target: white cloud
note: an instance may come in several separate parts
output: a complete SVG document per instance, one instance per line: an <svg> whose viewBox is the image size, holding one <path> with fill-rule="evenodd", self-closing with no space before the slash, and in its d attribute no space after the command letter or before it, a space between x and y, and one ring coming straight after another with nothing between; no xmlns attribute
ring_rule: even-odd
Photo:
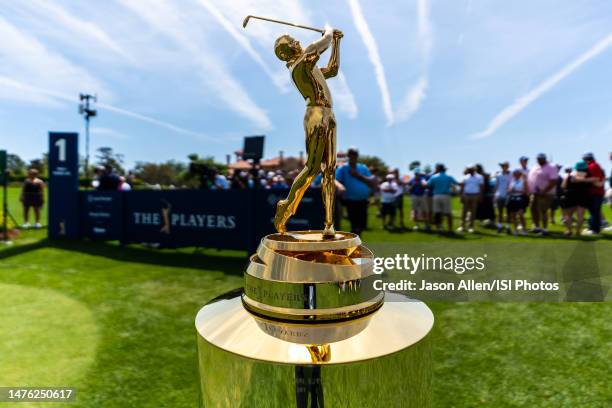
<svg viewBox="0 0 612 408"><path fill-rule="evenodd" d="M348 118L355 119L358 114L358 108L353 95L343 73L340 71L336 77L328 80L328 84L332 92L332 96L339 110L347 114Z"/></svg>
<svg viewBox="0 0 612 408"><path fill-rule="evenodd" d="M73 96L53 90L36 87L4 76L0 76L0 90L3 88L11 88L19 94L26 94L41 98L55 105L65 105L66 102L76 106L78 99L77 94ZM201 139L213 141L219 141L219 139L208 136L198 132L181 127L166 121L161 120L142 114L104 103L97 103L94 107L118 114L147 123L170 130L174 132L191 136ZM101 127L98 131L103 131Z"/></svg>
<svg viewBox="0 0 612 408"><path fill-rule="evenodd" d="M361 37L368 52L368 56L374 68L376 80L381 94L383 111L387 120L387 125L392 125L394 121L393 109L386 79L384 67L378 49L376 41L370 30L358 0L348 0L355 26Z"/></svg>
<svg viewBox="0 0 612 408"><path fill-rule="evenodd" d="M110 128L100 127L91 127L90 132L92 135L101 136L103 137L121 140L129 139L127 135L123 133Z"/></svg>
<svg viewBox="0 0 612 408"><path fill-rule="evenodd" d="M428 80L426 76L422 76L417 81L413 87L407 92L403 100L399 106L396 113L396 118L398 122L404 121L410 118L420 107L425 98L428 85Z"/></svg>
<svg viewBox="0 0 612 408"><path fill-rule="evenodd" d="M433 33L429 13L429 5L427 0L417 0L417 37L420 48L421 56L422 74L413 86L408 89L395 114L396 120L398 123L409 119L412 115L418 111L426 96L426 92L428 85L428 70L431 52L433 47Z"/></svg>
<svg viewBox="0 0 612 408"><path fill-rule="evenodd" d="M555 74L549 77L530 91L517 99L509 106L505 108L493 118L485 129L470 136L471 139L480 139L488 137L508 121L518 114L548 91L554 87L581 66L607 49L612 45L612 34L609 34L580 56L565 66Z"/></svg>
<svg viewBox="0 0 612 408"><path fill-rule="evenodd" d="M99 93L109 100L112 96L111 92L99 81L82 68L72 63L61 55L50 50L43 44L35 38L20 30L7 21L0 17L0 62L0 76L4 77L0 91L0 98L34 103L36 104L53 105L53 99L49 99L48 95L43 95L26 90L20 91L15 86L11 86L10 81L15 81L67 94L75 94L75 99L79 92Z"/></svg>
<svg viewBox="0 0 612 408"><path fill-rule="evenodd" d="M419 42L421 45L424 60L428 62L433 45L433 34L430 20L428 0L417 0L417 34Z"/></svg>
<svg viewBox="0 0 612 408"><path fill-rule="evenodd" d="M103 103L98 103L95 107L125 116L158 126L170 130L174 132L212 141L218 141L218 139L207 136L201 133L190 130L173 124L168 122L121 108L111 105Z"/></svg>
<svg viewBox="0 0 612 408"><path fill-rule="evenodd" d="M181 9L166 1L160 1L144 3L134 0L120 0L121 4L131 10L149 24L170 38L185 52L189 54L189 59L195 64L201 80L207 88L225 103L231 110L248 119L259 128L263 130L272 128L272 124L266 112L258 106L239 82L230 74L230 70L220 58L214 58L215 53L211 50L205 48L199 40L202 33L197 31L197 25L188 19Z"/></svg>
<svg viewBox="0 0 612 408"><path fill-rule="evenodd" d="M225 16L220 9L215 6L210 0L198 0L201 5L208 10L215 19L234 39L243 49L262 69L282 92L287 92L288 88L289 80L287 75L281 75L272 71L266 62L265 63L260 54L255 50L248 37L236 29L241 26L236 25Z"/></svg>
<svg viewBox="0 0 612 408"><path fill-rule="evenodd" d="M85 45L91 52L93 47L104 49L121 56L127 60L133 59L123 50L119 44L97 25L71 13L56 2L52 2L39 0L27 0L29 1L17 2L9 6L16 8L17 11L25 11L28 13L27 18L28 23L35 27L39 27L41 32L45 32L45 35L52 36L59 38L66 44L72 46L76 44Z"/></svg>

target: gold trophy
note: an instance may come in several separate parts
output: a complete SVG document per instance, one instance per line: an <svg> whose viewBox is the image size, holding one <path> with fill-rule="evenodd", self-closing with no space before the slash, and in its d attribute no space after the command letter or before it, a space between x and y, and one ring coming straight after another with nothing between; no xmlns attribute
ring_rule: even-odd
<svg viewBox="0 0 612 408"><path fill-rule="evenodd" d="M254 18L322 32L322 37L303 49L298 41L287 35L277 38L274 49L278 58L287 63L292 79L307 104L304 120L307 154L306 164L292 185L287 199L279 201L274 222L278 233L264 237L244 274L244 288L227 293L204 306L196 317L201 396L200 405L206 407L426 407L431 405L431 366L429 333L433 325L433 314L424 303L396 294L385 293L375 289L375 281L381 277L374 273L372 252L362 245L359 235L334 231L333 216L336 156L336 123L332 108L332 99L325 80L338 74L341 31L332 29L324 30L256 16L247 16L243 24ZM287 231L285 225L296 211L305 192L320 170L323 174L322 196L325 210L324 229L319 231ZM331 46L331 55L326 68L316 66L319 56Z"/></svg>

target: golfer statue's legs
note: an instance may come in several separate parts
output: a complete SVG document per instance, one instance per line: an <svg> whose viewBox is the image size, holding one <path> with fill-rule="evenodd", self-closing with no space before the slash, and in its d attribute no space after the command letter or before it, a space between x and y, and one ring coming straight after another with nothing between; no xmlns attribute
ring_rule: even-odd
<svg viewBox="0 0 612 408"><path fill-rule="evenodd" d="M323 236L331 236L335 235L334 222L335 183L336 157L336 129L335 120L331 119L325 137L325 150L323 160L321 164L321 168L323 173L322 184L322 195L325 212L324 231Z"/></svg>
<svg viewBox="0 0 612 408"><path fill-rule="evenodd" d="M307 160L305 166L294 180L287 198L278 202L274 223L276 230L282 233L286 232L286 224L289 218L295 213L300 202L304 194L321 168L321 163L325 146L324 137L321 133L322 127L317 127L313 129L313 133L308 133L309 127L305 128L307 133L306 138Z"/></svg>

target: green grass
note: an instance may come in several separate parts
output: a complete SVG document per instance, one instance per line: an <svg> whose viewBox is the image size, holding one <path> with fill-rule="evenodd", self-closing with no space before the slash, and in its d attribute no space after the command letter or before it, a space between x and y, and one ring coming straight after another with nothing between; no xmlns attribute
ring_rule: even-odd
<svg viewBox="0 0 612 408"><path fill-rule="evenodd" d="M245 253L209 250L151 250L133 246L122 248L117 245L91 242L51 243L43 240L43 231L26 231L14 246L0 250L0 385L29 386L46 385L76 386L78 398L73 407L197 407L198 390L194 322L195 314L202 305L219 294L242 285L241 275L246 263ZM610 303L431 303L436 319L434 333L434 399L436 407L605 407L612 405L612 394L609 386L612 328ZM406 246L423 241L450 242L457 239L422 233L390 233L379 230L378 220L372 217L370 230L363 235L365 242L405 242ZM469 242L511 242L516 239L482 229L479 234L461 238ZM530 238L531 242L554 242L559 237ZM601 238L596 245L612 244ZM17 407L37 406L22 402ZM56 404L42 404L38 406L60 406Z"/></svg>

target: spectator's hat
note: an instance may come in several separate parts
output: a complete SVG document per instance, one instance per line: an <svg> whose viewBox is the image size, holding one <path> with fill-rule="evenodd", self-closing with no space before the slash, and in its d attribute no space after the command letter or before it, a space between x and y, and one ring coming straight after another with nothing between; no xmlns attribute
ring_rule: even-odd
<svg viewBox="0 0 612 408"><path fill-rule="evenodd" d="M354 146L352 146L348 148L347 153L348 155L352 155L353 154L358 155L359 153L358 148Z"/></svg>
<svg viewBox="0 0 612 408"><path fill-rule="evenodd" d="M595 160L594 155L593 153L589 152L588 152L584 154L582 158L584 160Z"/></svg>
<svg viewBox="0 0 612 408"><path fill-rule="evenodd" d="M386 180L389 180L390 181L395 179L395 175L392 173L388 173L386 176Z"/></svg>
<svg viewBox="0 0 612 408"><path fill-rule="evenodd" d="M513 174L521 174L523 173L523 169L519 168L515 168L513 171Z"/></svg>
<svg viewBox="0 0 612 408"><path fill-rule="evenodd" d="M445 171L446 169L445 165L442 163L436 163L435 168L441 170L441 171Z"/></svg>
<svg viewBox="0 0 612 408"><path fill-rule="evenodd" d="M413 171L415 175L418 175L423 174L422 170L418 167L416 167Z"/></svg>
<svg viewBox="0 0 612 408"><path fill-rule="evenodd" d="M537 155L537 159L539 160L542 159L540 160L545 160L547 159L546 154L542 153L540 153Z"/></svg>
<svg viewBox="0 0 612 408"><path fill-rule="evenodd" d="M530 159L526 156L521 156L519 159L519 161L527 161Z"/></svg>
<svg viewBox="0 0 612 408"><path fill-rule="evenodd" d="M584 161L580 160L582 161L578 161L574 166L575 171L579 171L583 172L588 170L588 164Z"/></svg>
<svg viewBox="0 0 612 408"><path fill-rule="evenodd" d="M502 161L504 162L500 162L499 165L499 166L504 167L509 167L509 165L510 165L508 161Z"/></svg>

